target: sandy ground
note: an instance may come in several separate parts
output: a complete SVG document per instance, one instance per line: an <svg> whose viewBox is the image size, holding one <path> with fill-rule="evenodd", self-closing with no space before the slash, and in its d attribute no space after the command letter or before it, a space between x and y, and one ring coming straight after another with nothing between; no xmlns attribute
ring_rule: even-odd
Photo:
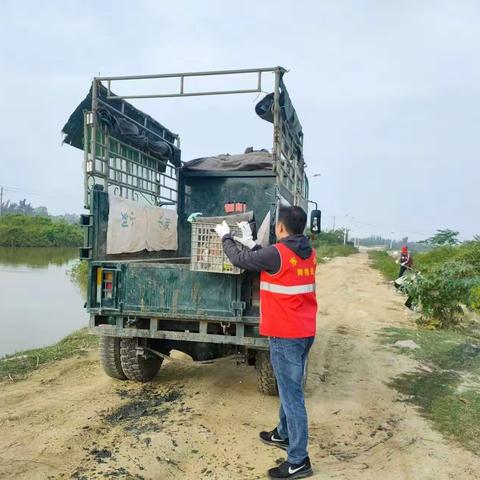
<svg viewBox="0 0 480 480"><path fill-rule="evenodd" d="M84 357L66 360L40 370L25 381L0 385L0 479L46 479L69 478L85 480L110 478L155 479L264 479L266 470L285 456L283 451L260 443L257 438L259 430L272 428L276 423L278 399L257 394L253 368L234 365L232 360L223 360L214 366L190 367L171 363L163 367L155 382L147 386L115 381L105 376L98 366L96 352ZM310 420L310 454L317 479L436 479L479 479L480 459L440 435L388 384L393 377L415 367L412 361L380 345L378 335L383 327L409 325L412 319L402 305L402 300L375 270L369 269L366 254L338 258L320 267L317 280L320 305L317 340L311 352L307 397Z"/></svg>

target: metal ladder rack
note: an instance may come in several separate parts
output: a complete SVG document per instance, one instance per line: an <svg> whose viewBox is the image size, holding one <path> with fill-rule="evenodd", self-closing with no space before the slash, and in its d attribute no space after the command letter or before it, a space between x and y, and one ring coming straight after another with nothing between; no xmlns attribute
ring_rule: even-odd
<svg viewBox="0 0 480 480"><path fill-rule="evenodd" d="M122 108L116 110L124 115L125 99L163 98L258 93L262 92L263 75L271 73L275 74L273 112L273 142L272 153L278 186L282 186L292 194L294 205L306 205L305 175L303 153L303 134L292 131L285 117L280 100L282 96L290 101L283 79L286 70L281 66L268 68L190 72L146 75L94 77L92 87L92 110L85 113L85 157L84 161L85 183L85 205L89 206L89 193L95 183L102 182L106 191L111 191L118 195L139 200L141 199L155 205L176 205L178 192L177 182L179 169L167 162L163 162L139 149L126 144L114 138L97 122L95 113L100 106L113 107L97 96L100 88L107 89L106 100L119 101ZM214 76L240 75L256 74L256 83L250 88L230 90L186 91L184 79ZM119 95L113 93L111 85L119 82L178 78L178 90L174 93L162 93ZM180 137L169 132L170 136L151 131L148 127L148 115L143 124L136 122L138 126L166 141L180 147Z"/></svg>

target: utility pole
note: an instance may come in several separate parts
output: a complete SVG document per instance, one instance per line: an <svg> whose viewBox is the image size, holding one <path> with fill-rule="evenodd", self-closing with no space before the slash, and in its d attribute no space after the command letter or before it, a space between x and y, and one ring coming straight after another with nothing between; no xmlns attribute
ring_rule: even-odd
<svg viewBox="0 0 480 480"><path fill-rule="evenodd" d="M3 196L4 188L2 185L0 188L0 216L2 216L3 210Z"/></svg>
<svg viewBox="0 0 480 480"><path fill-rule="evenodd" d="M348 235L349 231L347 224L348 224L348 215L345 215L345 219L344 234L344 245L346 245L348 239ZM350 220L353 220L354 218L355 217L350 217Z"/></svg>
<svg viewBox="0 0 480 480"><path fill-rule="evenodd" d="M334 232L335 228L335 216L333 216L333 225L332 229Z"/></svg>

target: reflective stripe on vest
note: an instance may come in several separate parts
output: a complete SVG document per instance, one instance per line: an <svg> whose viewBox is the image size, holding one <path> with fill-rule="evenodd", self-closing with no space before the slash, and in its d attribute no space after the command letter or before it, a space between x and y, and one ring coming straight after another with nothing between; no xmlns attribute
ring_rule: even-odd
<svg viewBox="0 0 480 480"><path fill-rule="evenodd" d="M262 281L260 283L260 290L268 291L273 293L294 295L295 294L303 294L315 292L315 283L311 284L290 286L280 285L268 282Z"/></svg>

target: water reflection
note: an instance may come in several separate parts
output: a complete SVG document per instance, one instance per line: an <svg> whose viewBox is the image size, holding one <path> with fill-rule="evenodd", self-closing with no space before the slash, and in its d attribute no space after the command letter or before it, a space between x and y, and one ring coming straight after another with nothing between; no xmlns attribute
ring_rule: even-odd
<svg viewBox="0 0 480 480"><path fill-rule="evenodd" d="M0 248L0 326L2 334L0 336L0 356L25 349L50 345L77 329L87 325L88 317L83 307L84 297L78 285L72 282L67 273L78 259L78 249L73 248Z"/></svg>
<svg viewBox="0 0 480 480"><path fill-rule="evenodd" d="M78 249L74 248L37 248L33 247L17 248L12 248L0 247L0 266L25 266L31 268L45 268L51 265L57 265L61 266L78 257Z"/></svg>

